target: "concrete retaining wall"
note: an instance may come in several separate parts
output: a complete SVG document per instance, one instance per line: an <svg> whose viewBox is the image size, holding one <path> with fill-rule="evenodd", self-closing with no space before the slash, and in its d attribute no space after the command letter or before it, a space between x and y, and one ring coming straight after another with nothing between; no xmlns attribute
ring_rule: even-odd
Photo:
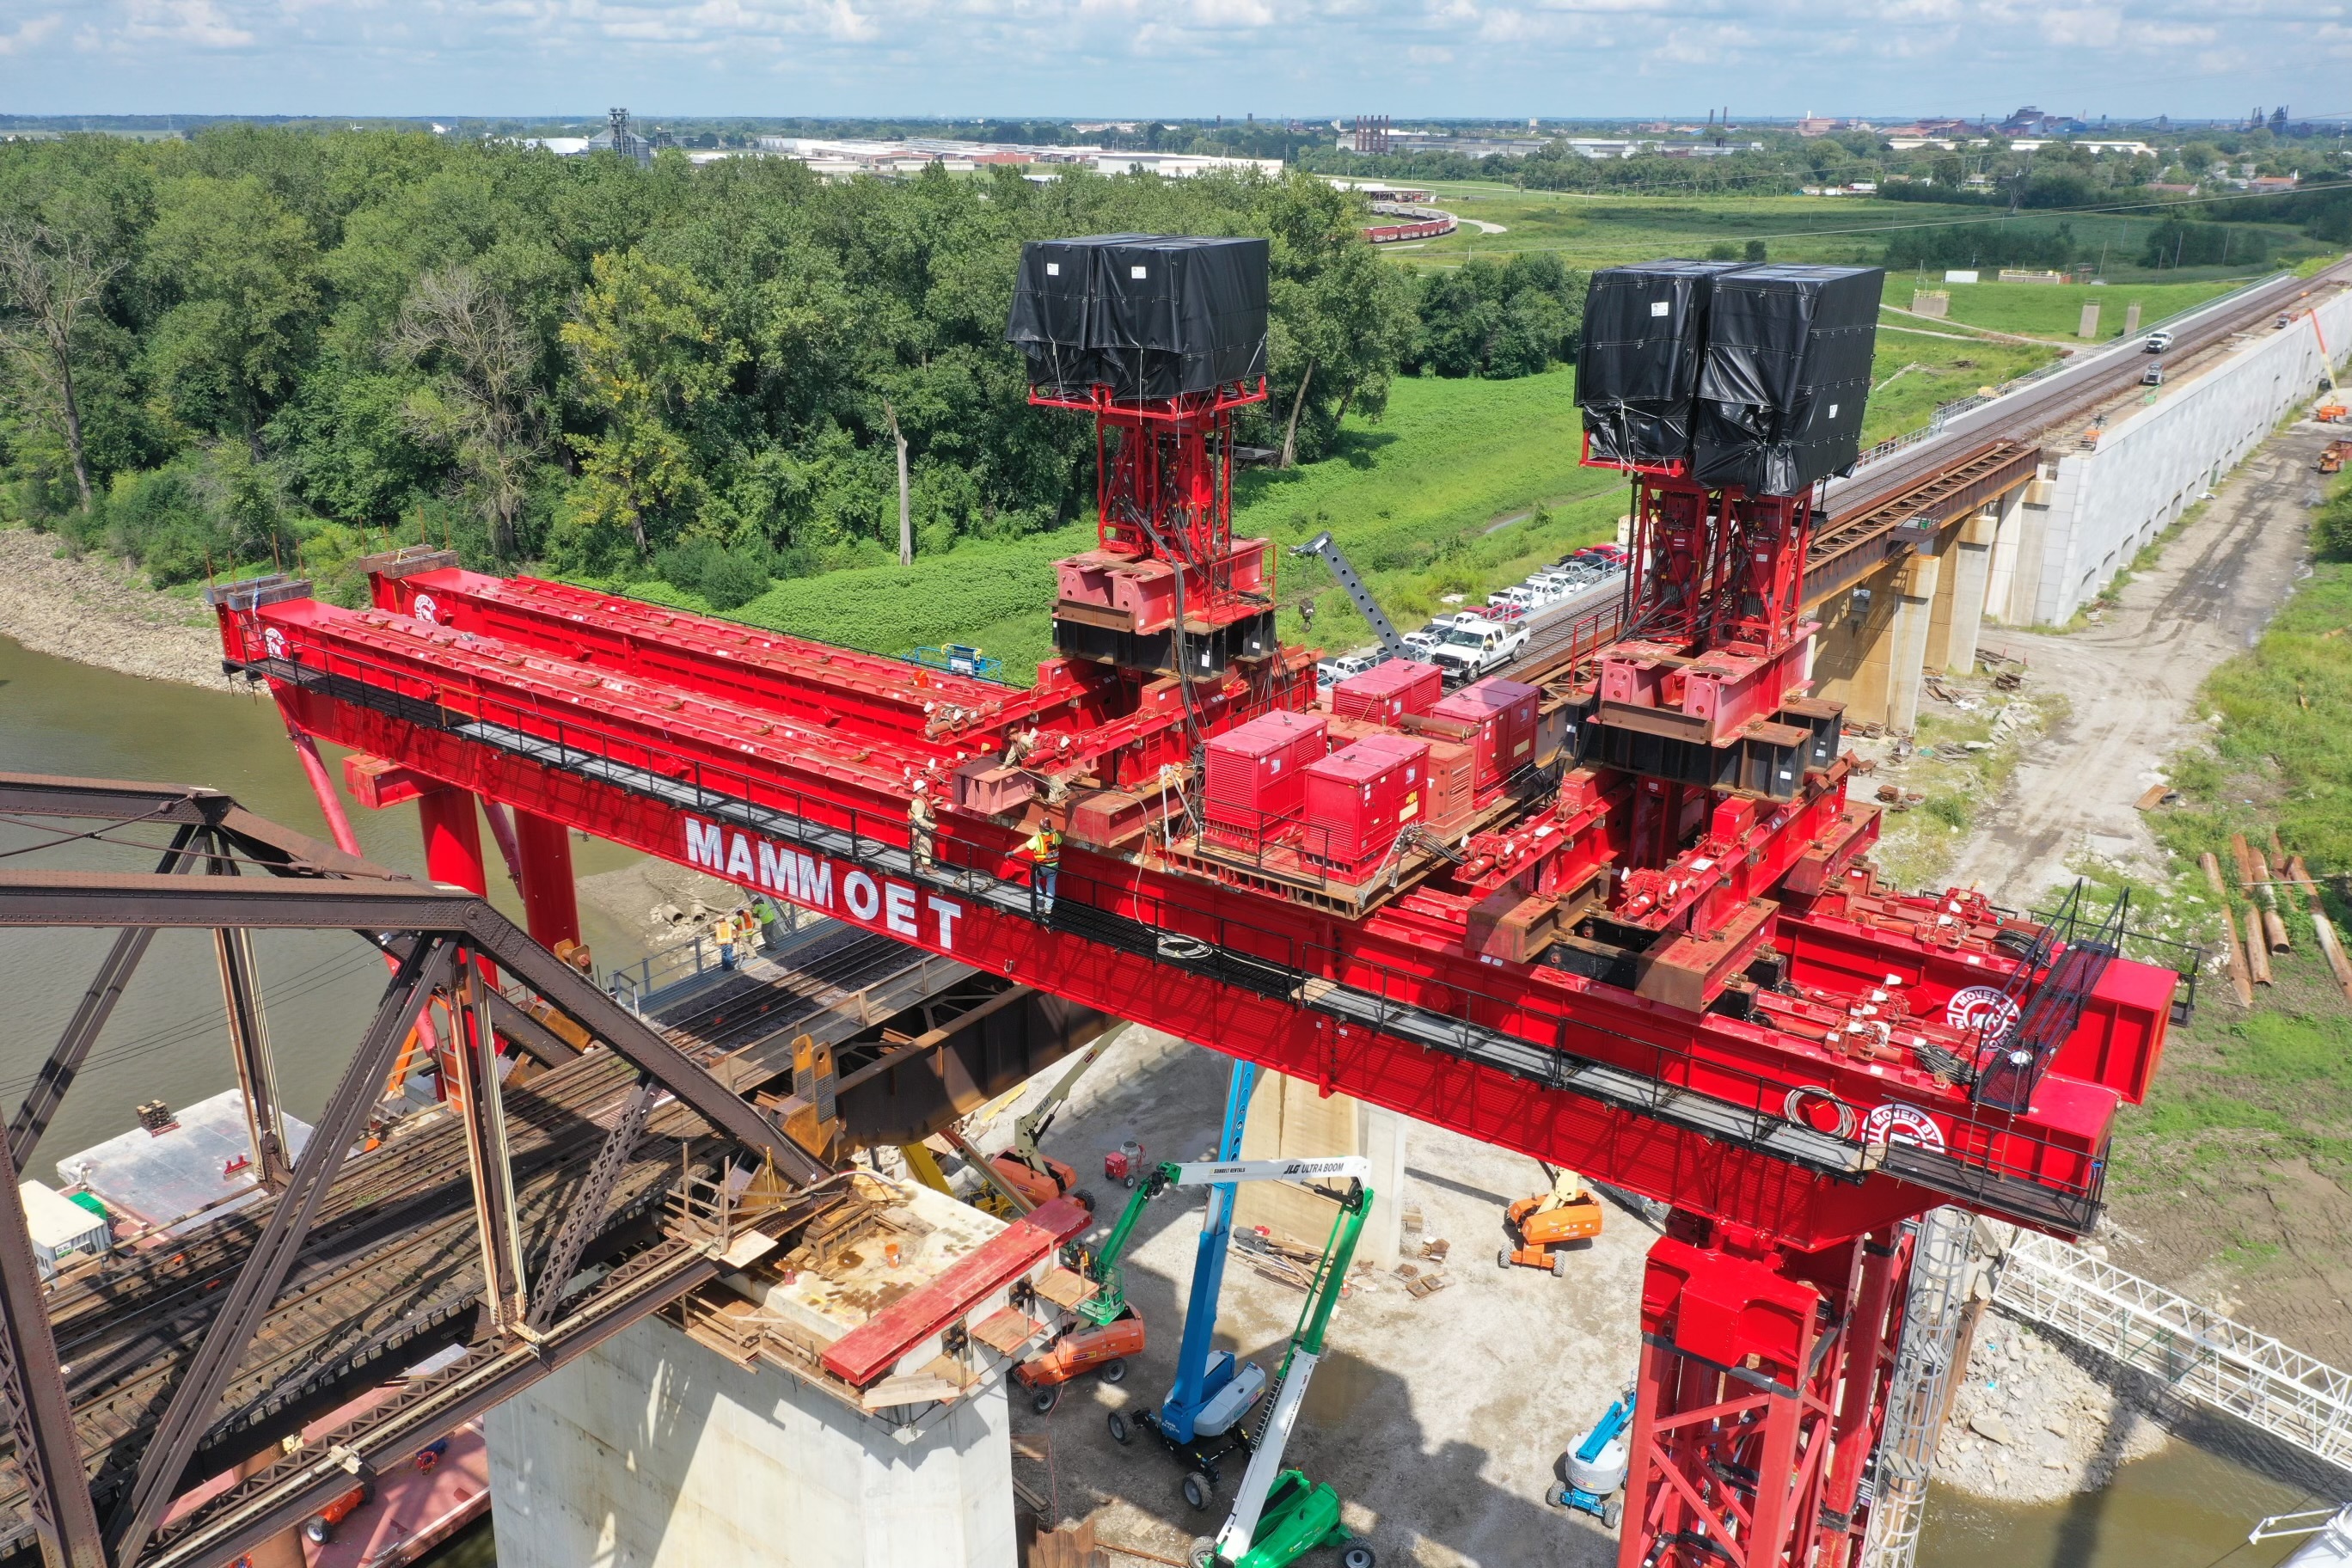
<svg viewBox="0 0 2352 1568"><path fill-rule="evenodd" d="M1997 562L1991 615L2012 623L2053 625L2065 623L2148 542L2254 447L2289 410L2311 400L2322 379L2321 353L2310 322L2299 320L2285 331L2263 331L2200 374L2105 428L2095 452L2061 455L2053 479L2030 488L2010 559ZM2352 293L2336 292L2315 308L2329 349L2340 366L2352 352Z"/></svg>
<svg viewBox="0 0 2352 1568"><path fill-rule="evenodd" d="M636 1323L487 1416L498 1562L506 1568L1013 1568L1016 1561L1006 1396L1002 1384L955 1409L911 1444L780 1371L748 1371L697 1343L658 1318Z"/></svg>

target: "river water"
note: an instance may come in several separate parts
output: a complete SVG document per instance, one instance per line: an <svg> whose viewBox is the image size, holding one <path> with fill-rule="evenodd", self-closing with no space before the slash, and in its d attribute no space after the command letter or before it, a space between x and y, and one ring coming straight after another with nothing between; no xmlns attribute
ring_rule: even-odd
<svg viewBox="0 0 2352 1568"><path fill-rule="evenodd" d="M0 637L0 770L199 784L226 792L258 815L327 839L326 824L268 699L151 681L36 654ZM135 1105L155 1098L179 1107L235 1086L211 937L202 931L159 931L25 1174L56 1183L55 1161L131 1127ZM352 1053L388 978L380 959L349 932L257 932L255 947L281 1097L292 1114L314 1119ZM0 1103L16 1104L51 1048L114 937L107 931L0 931ZM15 868L69 865L152 871L156 855L84 843L44 851L51 828L0 821L0 864ZM414 805L370 813L345 802L364 853L380 863L422 875L424 854ZM640 957L633 937L583 901L583 935L604 965ZM628 863L634 853L574 838L575 868L583 876ZM522 910L484 825L493 900L520 924ZM169 833L150 827L124 837L162 844ZM340 786L340 754L322 747Z"/></svg>
<svg viewBox="0 0 2352 1568"><path fill-rule="evenodd" d="M152 682L43 656L0 637L0 770L196 784L226 791L259 815L326 838L327 829L272 705L263 697ZM2008 1506L1936 1490L1918 1562L1926 1568L2270 1568L2293 1543L2245 1547L2244 1532L2258 1517L2326 1501L2210 1448L2176 1441L2153 1458L2125 1467L2110 1487L2059 1505ZM26 1173L55 1183L55 1160L131 1126L135 1105L158 1097L177 1107L235 1086L210 937L201 931L160 932ZM323 1105L385 983L382 962L348 933L258 933L255 944L281 1091L289 1110L309 1120ZM0 1107L20 1100L112 940L109 931L0 931ZM43 851L48 831L0 820L0 863L16 868L110 860L116 869L152 869L152 854L81 845ZM364 853L380 863L422 874L422 849L413 805L372 814L348 805ZM583 933L605 965L641 956L635 938L583 901ZM434 1556L435 1568L488 1568L494 1558L487 1526ZM583 876L629 863L632 852L574 838L575 867ZM520 908L485 833L493 900L520 923ZM1530 1542L1528 1564L1548 1561L1546 1546Z"/></svg>

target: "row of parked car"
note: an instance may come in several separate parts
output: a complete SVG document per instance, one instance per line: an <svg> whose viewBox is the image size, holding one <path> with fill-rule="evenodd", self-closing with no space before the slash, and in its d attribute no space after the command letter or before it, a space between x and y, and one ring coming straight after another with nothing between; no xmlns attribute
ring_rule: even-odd
<svg viewBox="0 0 2352 1568"><path fill-rule="evenodd" d="M1612 542L1585 547L1518 584L1492 594L1486 607L1446 614L1402 637L1412 656L1441 667L1450 688L1491 673L1517 657L1532 636L1529 617L1623 569L1624 549ZM1391 655L1378 647L1321 660L1318 668L1318 689L1328 690L1339 681L1384 663Z"/></svg>

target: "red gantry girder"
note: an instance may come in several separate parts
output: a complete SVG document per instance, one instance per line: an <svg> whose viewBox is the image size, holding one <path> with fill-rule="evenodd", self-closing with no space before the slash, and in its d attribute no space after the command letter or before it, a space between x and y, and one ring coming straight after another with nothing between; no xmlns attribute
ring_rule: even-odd
<svg viewBox="0 0 2352 1568"><path fill-rule="evenodd" d="M1848 797L1840 706L1812 697L1800 589L1811 500L1706 490L1670 471L1638 472L1624 633L1543 690L1531 762L1487 772L1440 824L1407 792L1390 854L1338 875L1291 820L1208 837L1200 830L1202 743L1266 711L1313 707L1312 652L1276 642L1265 541L1231 538L1231 411L1265 395L1262 379L1156 401L1038 393L1098 420L1100 547L1056 564L1056 657L1026 690L530 578L489 579L419 551L372 562L374 607L344 611L278 577L215 591L227 667L266 682L294 730L365 752L360 770L507 804L538 825L575 827L1315 1083L1664 1201L1676 1212L1650 1258L1622 1568L1840 1567L1860 1543L1910 1260L1909 1220L1945 1202L2063 1235L2094 1221L2115 1110L2148 1090L2179 977L2119 956L2120 914L2098 931L2021 919L1969 892L1910 896L1882 886L1868 859L1878 814ZM1480 743L1475 721L1435 713L1323 720L1331 739L1410 757ZM1024 850L1041 826L1067 832L1055 878Z"/></svg>

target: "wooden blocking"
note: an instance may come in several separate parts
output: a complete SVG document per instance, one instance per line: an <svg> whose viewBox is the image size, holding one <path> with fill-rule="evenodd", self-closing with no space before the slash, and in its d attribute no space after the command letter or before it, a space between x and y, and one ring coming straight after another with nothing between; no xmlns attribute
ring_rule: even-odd
<svg viewBox="0 0 2352 1568"><path fill-rule="evenodd" d="M1466 925L1465 953L1502 963L1526 963L1534 962L1553 940L1558 900L1550 898L1526 897L1507 886L1471 907Z"/></svg>
<svg viewBox="0 0 2352 1568"><path fill-rule="evenodd" d="M1096 1539L1094 1525L1090 1520L1077 1521L1052 1530L1040 1529L1034 1535L1027 1559L1028 1568L1108 1568L1108 1558Z"/></svg>
<svg viewBox="0 0 2352 1568"><path fill-rule="evenodd" d="M1721 929L1706 937L1686 933L1663 938L1636 960L1634 992L1643 997L1695 1013L1701 1012L1769 940L1777 923L1778 903L1756 899L1742 905Z"/></svg>

